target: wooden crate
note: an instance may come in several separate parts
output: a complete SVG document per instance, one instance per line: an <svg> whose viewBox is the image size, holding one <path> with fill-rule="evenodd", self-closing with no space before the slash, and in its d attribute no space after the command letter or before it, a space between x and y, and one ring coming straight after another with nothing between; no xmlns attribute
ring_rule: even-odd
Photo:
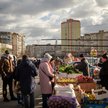
<svg viewBox="0 0 108 108"><path fill-rule="evenodd" d="M80 105L81 101L81 97L82 99L81 92L82 91L76 90L75 89L75 94L77 99Z"/></svg>
<svg viewBox="0 0 108 108"><path fill-rule="evenodd" d="M91 92L92 89L96 89L96 83L92 82L93 83L79 83L81 89L86 92Z"/></svg>

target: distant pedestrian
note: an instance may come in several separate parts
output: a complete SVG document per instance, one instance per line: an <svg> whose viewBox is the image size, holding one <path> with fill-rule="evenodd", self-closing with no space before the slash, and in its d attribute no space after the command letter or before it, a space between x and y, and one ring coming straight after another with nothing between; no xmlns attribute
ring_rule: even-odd
<svg viewBox="0 0 108 108"><path fill-rule="evenodd" d="M16 74L16 78L19 82L21 87L21 91L24 99L24 107L27 108L33 108L35 107L34 103L35 105L34 101L34 97L35 83L35 78L34 80L35 76L37 76L36 68L34 64L33 65L32 61L29 60L27 55L23 55L22 58L21 62L18 66L16 72L17 70Z"/></svg>

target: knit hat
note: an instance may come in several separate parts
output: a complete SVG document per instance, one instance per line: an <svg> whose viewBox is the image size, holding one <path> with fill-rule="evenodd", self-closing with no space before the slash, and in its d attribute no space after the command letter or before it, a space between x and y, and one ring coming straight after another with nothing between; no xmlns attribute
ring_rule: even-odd
<svg viewBox="0 0 108 108"><path fill-rule="evenodd" d="M45 53L44 58L49 59L47 60L51 60L52 56L48 53Z"/></svg>
<svg viewBox="0 0 108 108"><path fill-rule="evenodd" d="M106 53L102 55L102 58L108 59L108 58Z"/></svg>

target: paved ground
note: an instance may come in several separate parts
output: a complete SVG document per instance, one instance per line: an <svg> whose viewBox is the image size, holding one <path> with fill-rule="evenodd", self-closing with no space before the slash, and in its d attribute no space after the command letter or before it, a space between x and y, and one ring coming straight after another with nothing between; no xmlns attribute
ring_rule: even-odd
<svg viewBox="0 0 108 108"><path fill-rule="evenodd" d="M21 108L23 107L19 105L18 106L17 101L3 102L2 95L2 86L1 88L2 84L1 77L0 79L0 108ZM37 86L35 94L35 108L42 108L41 105L42 104L41 99L40 91L40 87L37 83ZM39 78L38 80L38 76L36 79L36 82L38 82Z"/></svg>

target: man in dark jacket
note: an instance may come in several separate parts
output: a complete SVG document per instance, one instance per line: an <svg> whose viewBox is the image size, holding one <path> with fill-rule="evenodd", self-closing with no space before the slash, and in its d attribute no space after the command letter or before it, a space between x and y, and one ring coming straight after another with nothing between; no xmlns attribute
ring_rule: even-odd
<svg viewBox="0 0 108 108"><path fill-rule="evenodd" d="M83 72L84 77L85 76L88 76L89 68L86 60L83 54L79 54L81 55L79 56L81 61L80 62L79 64L75 66L75 68L82 72Z"/></svg>
<svg viewBox="0 0 108 108"><path fill-rule="evenodd" d="M34 77L38 75L37 74L35 66L28 58L27 55L23 55L21 63L19 64L16 71L17 71L16 74L16 79L20 82L21 90L22 94L24 98L24 102L25 108L34 108L34 95L35 81ZM29 101L29 97L30 99L30 104Z"/></svg>
<svg viewBox="0 0 108 108"><path fill-rule="evenodd" d="M101 67L99 76L101 80L101 82L100 82L102 86L106 88L108 91L108 58L106 54L104 54L103 56L102 54L101 61L103 63L99 63L98 66Z"/></svg>

